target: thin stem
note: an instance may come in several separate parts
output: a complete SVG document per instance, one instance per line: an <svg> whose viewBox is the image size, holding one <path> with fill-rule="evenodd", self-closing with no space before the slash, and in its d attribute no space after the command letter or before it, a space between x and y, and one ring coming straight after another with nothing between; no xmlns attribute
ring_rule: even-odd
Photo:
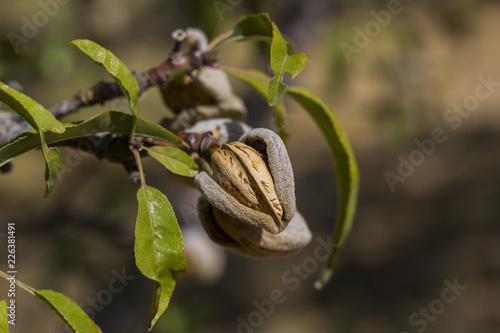
<svg viewBox="0 0 500 333"><path fill-rule="evenodd" d="M209 44L206 51L209 55L211 54L214 48L220 45L224 42L224 40L228 38L233 34L234 30L235 29L231 29L231 30L225 32L214 38Z"/></svg>
<svg viewBox="0 0 500 333"><path fill-rule="evenodd" d="M36 290L33 288L25 284L17 279L15 279L15 281L16 285L17 285L28 292L34 296L36 295ZM8 281L11 281L8 279L12 278L8 274L0 270L0 276L2 277Z"/></svg>
<svg viewBox="0 0 500 333"><path fill-rule="evenodd" d="M149 137L141 137L137 139L143 144L151 145L155 146L172 147L190 148L189 147L189 145L183 141L181 145L179 146L170 142L164 141L162 140Z"/></svg>
<svg viewBox="0 0 500 333"><path fill-rule="evenodd" d="M137 148L132 148L132 152L133 152L140 176L141 184L142 187L146 187L145 177L144 176L142 164L139 151Z"/></svg>

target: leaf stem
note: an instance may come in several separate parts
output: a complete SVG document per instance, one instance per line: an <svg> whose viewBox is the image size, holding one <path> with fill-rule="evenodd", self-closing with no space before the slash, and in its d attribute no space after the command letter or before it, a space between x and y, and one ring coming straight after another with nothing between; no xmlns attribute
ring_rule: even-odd
<svg viewBox="0 0 500 333"><path fill-rule="evenodd" d="M35 293L35 289L25 284L17 279L15 279L15 281L16 285L17 285L28 292L34 296L36 296ZM10 281L11 277L11 276L4 272L0 270L0 276L4 278L5 280Z"/></svg>
<svg viewBox="0 0 500 333"><path fill-rule="evenodd" d="M238 67L234 67L226 65L219 65L216 67L224 70L231 71L247 75L255 78L259 80L268 84L270 79L265 77L264 76L254 72L244 69Z"/></svg>
<svg viewBox="0 0 500 333"><path fill-rule="evenodd" d="M234 31L234 29L231 29L221 34L213 39L209 44L206 51L208 55L210 55L215 47L216 47L222 44L224 41L226 39L232 35Z"/></svg>
<svg viewBox="0 0 500 333"><path fill-rule="evenodd" d="M142 187L145 187L146 185L143 169L142 162L140 157L140 153L138 149L136 148L132 148L132 152L133 152L140 176L141 184Z"/></svg>

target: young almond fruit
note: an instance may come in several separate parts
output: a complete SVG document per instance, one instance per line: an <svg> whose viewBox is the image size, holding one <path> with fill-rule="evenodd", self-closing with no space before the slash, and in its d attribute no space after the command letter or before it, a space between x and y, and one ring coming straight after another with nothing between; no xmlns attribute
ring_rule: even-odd
<svg viewBox="0 0 500 333"><path fill-rule="evenodd" d="M207 172L200 172L195 178L195 184L210 205L227 215L244 224L262 229L272 234L277 234L283 231L296 213L294 180L292 167L284 143L276 133L267 129L253 129L242 136L239 141L224 144L220 150L212 154L212 159L213 178Z"/></svg>
<svg viewBox="0 0 500 333"><path fill-rule="evenodd" d="M292 255L300 251L310 243L312 236L304 217L297 211L285 230L277 234L270 233L263 229L249 225L229 215L224 213L213 206L202 196L199 200L198 205L198 211L201 223L208 236L212 241L226 249L244 256L256 258L278 258Z"/></svg>
<svg viewBox="0 0 500 333"><path fill-rule="evenodd" d="M274 181L263 155L250 146L240 142L233 142L228 144L224 144L220 150L212 154L213 178L225 191L234 197L237 201L246 206L256 210L270 215L279 227L283 227L282 223L283 209L280 203L274 187Z"/></svg>

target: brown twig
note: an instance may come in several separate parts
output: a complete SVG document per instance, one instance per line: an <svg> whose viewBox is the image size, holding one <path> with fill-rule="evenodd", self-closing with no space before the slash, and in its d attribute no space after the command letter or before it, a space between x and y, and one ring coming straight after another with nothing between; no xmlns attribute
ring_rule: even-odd
<svg viewBox="0 0 500 333"><path fill-rule="evenodd" d="M186 33L179 29L172 34L175 43L171 53L166 60L157 66L140 73L133 73L139 85L139 94L154 86L162 86L168 84L173 70L180 71L190 75L194 69L198 69L202 66L217 66L216 54L208 54L192 47L188 52L182 52L182 44L187 37ZM95 155L99 159L104 159L124 165L130 176L134 174L137 170L134 157L128 146L128 141L123 136L115 134L99 134L88 137L61 142L56 145L61 146L67 146L82 150ZM91 87L81 90L72 98L65 100L50 108L50 112L59 119L84 107L103 103L125 95L117 82L109 82L101 81ZM32 129L21 117L14 113L0 111L0 148L16 137ZM148 138L143 138L143 144L165 144L160 142L147 142ZM6 165L0 171L2 173L8 171L10 165ZM15 89L22 90L21 86Z"/></svg>
<svg viewBox="0 0 500 333"><path fill-rule="evenodd" d="M101 81L90 88L81 90L72 98L64 101L51 108L50 111L56 118L60 118L66 115L66 114L78 111L80 108L97 104L102 104L107 101L124 96L123 92L120 87L116 82L107 82ZM169 79L169 73L172 69L176 69L180 66L170 63L170 56L169 59L158 66L147 70L143 72L134 74L138 82L140 94L151 87L168 83Z"/></svg>
<svg viewBox="0 0 500 333"><path fill-rule="evenodd" d="M157 66L140 73L133 73L138 82L140 94L154 86L161 86L169 83L170 77L171 70L179 70L189 74L192 70L201 66L213 66L216 62L214 56L206 58L204 53L192 52L182 54L179 48L179 41L176 41L173 52L169 56L167 60ZM116 82L109 82L101 81L91 87L80 91L74 97L63 101L54 106L49 110L56 118L60 119L66 115L77 111L81 108L97 104L102 104L113 99L124 96L123 92L120 87ZM9 112L0 111L0 147L14 138L31 129L31 127L26 123L16 114Z"/></svg>
<svg viewBox="0 0 500 333"><path fill-rule="evenodd" d="M116 82L107 82L101 81L90 88L81 90L72 98L61 102L56 105L49 110L55 117L59 119L70 113L76 112L81 108L97 104L102 104L113 99L124 96L123 92L120 87ZM184 63L179 64L173 63L170 56L166 61L157 66L140 73L134 74L138 82L140 94L151 87L168 83L170 71L174 69L181 69L190 70ZM32 129L22 118L15 113L4 111L0 111L0 146L4 145L16 137Z"/></svg>

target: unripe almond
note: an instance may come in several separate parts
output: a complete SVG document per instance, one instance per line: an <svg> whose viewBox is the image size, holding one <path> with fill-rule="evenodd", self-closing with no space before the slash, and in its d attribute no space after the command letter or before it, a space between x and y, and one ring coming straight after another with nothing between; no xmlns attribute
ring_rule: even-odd
<svg viewBox="0 0 500 333"><path fill-rule="evenodd" d="M271 215L278 227L282 228L283 209L280 203L274 187L274 182L268 166L262 155L250 146L240 142L234 142L227 144L223 144L222 149L212 154L212 163L214 172L213 176L215 181L228 193L232 195L236 200L246 206L267 214Z"/></svg>

